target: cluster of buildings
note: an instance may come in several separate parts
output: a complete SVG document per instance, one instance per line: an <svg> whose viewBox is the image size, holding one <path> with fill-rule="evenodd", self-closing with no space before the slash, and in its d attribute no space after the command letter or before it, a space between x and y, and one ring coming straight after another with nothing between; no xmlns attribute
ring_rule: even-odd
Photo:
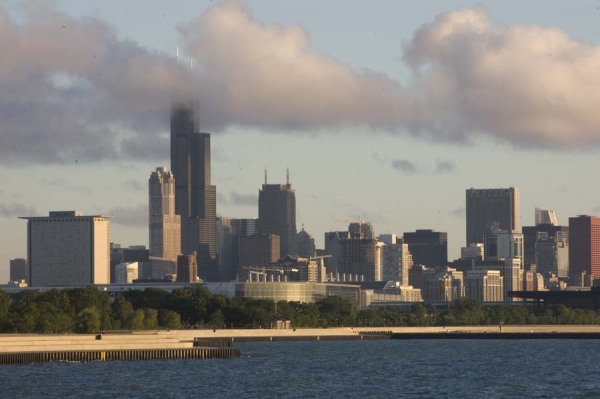
<svg viewBox="0 0 600 399"><path fill-rule="evenodd" d="M448 261L447 233L424 229L398 234L376 234L373 225L366 221L349 222L347 230L325 232L323 249L316 249L313 237L303 228L297 231L295 193L288 176L285 184L269 184L266 175L258 199L258 217L245 219L216 216L216 188L211 181L210 134L200 132L195 104L191 102L173 107L170 126L171 167L158 166L148 179L149 220L149 246L122 247L110 241L110 215L84 215L76 211L51 211L47 217L21 217L27 221L27 259L12 259L10 265L11 280L15 286L45 287L126 284L164 284L205 282L231 294L262 296L258 292L286 292L291 299L308 298L305 290L311 290L310 299L358 285L362 293L349 288L349 295L366 303L447 302L466 296L484 302L513 302L510 291L538 291L590 287L600 278L600 218L589 216L570 217L568 225L559 226L554 211L535 209L535 226L520 226L519 189L466 189L466 240L459 259Z"/></svg>

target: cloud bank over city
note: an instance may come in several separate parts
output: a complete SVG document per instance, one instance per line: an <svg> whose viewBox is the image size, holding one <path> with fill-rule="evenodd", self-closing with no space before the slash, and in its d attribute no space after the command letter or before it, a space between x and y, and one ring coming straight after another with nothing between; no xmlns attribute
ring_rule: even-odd
<svg viewBox="0 0 600 399"><path fill-rule="evenodd" d="M168 116L171 104L182 94L198 96L202 129L216 133L234 125L294 134L337 131L358 125L393 134L409 134L429 140L462 143L481 136L517 146L575 148L600 145L600 96L595 88L600 85L600 48L573 39L561 30L527 26L493 24L483 7L439 14L434 20L421 26L404 45L403 66L410 71L406 82L396 81L379 72L357 71L330 56L311 50L309 34L300 26L281 26L258 22L246 6L237 2L225 2L212 7L180 28L182 49L195 60L191 72L187 62L178 63L174 56L146 49L132 41L120 39L109 24L96 18L74 18L46 6L29 6L20 19L0 7L0 53L10 55L0 58L0 163L21 164L92 162L125 158L154 159L168 156ZM450 172L454 165L441 165L439 172Z"/></svg>

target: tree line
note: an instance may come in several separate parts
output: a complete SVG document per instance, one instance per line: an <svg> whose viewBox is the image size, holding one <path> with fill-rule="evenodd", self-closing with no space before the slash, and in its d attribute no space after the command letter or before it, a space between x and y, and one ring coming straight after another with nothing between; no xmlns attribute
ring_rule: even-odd
<svg viewBox="0 0 600 399"><path fill-rule="evenodd" d="M89 333L106 330L141 330L199 328L270 328L273 320L290 320L293 327L328 327L443 326L509 324L600 324L600 317L595 311L569 308L561 304L537 309L522 305L486 305L470 299L462 299L443 308L429 307L418 302L409 311L368 309L359 311L354 303L341 297L330 296L313 303L290 302L248 298L231 298L211 293L201 285L173 290L169 292L155 288L110 294L91 287L41 292L24 291L10 296L0 290L0 333Z"/></svg>

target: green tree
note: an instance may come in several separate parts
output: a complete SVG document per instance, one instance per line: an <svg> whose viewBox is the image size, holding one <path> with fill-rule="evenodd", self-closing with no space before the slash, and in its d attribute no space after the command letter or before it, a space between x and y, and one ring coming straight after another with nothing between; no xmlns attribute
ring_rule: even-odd
<svg viewBox="0 0 600 399"><path fill-rule="evenodd" d="M147 309L143 309L144 315L143 327L147 330L153 329L157 329L158 327L158 312L156 309L146 308Z"/></svg>
<svg viewBox="0 0 600 399"><path fill-rule="evenodd" d="M158 320L159 324L162 328L171 329L180 329L182 326L181 319L180 315L176 312L171 310L165 309L160 309L158 315Z"/></svg>
<svg viewBox="0 0 600 399"><path fill-rule="evenodd" d="M82 310L77 314L76 321L76 332L83 333L91 333L99 331L101 327L101 317L100 313L96 307L91 306Z"/></svg>
<svg viewBox="0 0 600 399"><path fill-rule="evenodd" d="M356 323L357 313L355 304L347 299L337 296L330 296L317 301L317 306L323 326L350 326Z"/></svg>
<svg viewBox="0 0 600 399"><path fill-rule="evenodd" d="M2 290L0 290L0 332L5 332L9 327L9 319L10 299L8 295Z"/></svg>
<svg viewBox="0 0 600 399"><path fill-rule="evenodd" d="M134 316L134 309L132 304L121 294L116 294L114 300L112 304L112 310L114 319L118 322L118 328L131 329Z"/></svg>

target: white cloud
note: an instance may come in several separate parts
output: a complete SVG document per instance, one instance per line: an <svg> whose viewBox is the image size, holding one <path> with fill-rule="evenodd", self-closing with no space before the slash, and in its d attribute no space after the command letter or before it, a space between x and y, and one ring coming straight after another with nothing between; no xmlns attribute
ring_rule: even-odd
<svg viewBox="0 0 600 399"><path fill-rule="evenodd" d="M180 30L188 52L197 59L194 71L179 66L173 57L147 50L130 41L120 40L108 24L95 18L73 18L38 3L26 11L24 19L17 24L0 4L0 54L11 54L0 58L0 163L45 163L90 162L123 158L163 158L168 154L166 134L170 103L182 94L199 96L202 130L218 132L230 126L244 126L286 133L325 131L353 125L365 126L394 134L407 133L428 139L462 142L482 135L517 146L576 147L600 145L600 96L596 89L600 84L600 48L575 40L558 29L492 24L483 8L446 12L418 29L405 46L404 59L411 73L405 85L376 72L357 71L325 54L311 50L309 36L302 27L259 23L245 6L233 1L215 4Z"/></svg>

